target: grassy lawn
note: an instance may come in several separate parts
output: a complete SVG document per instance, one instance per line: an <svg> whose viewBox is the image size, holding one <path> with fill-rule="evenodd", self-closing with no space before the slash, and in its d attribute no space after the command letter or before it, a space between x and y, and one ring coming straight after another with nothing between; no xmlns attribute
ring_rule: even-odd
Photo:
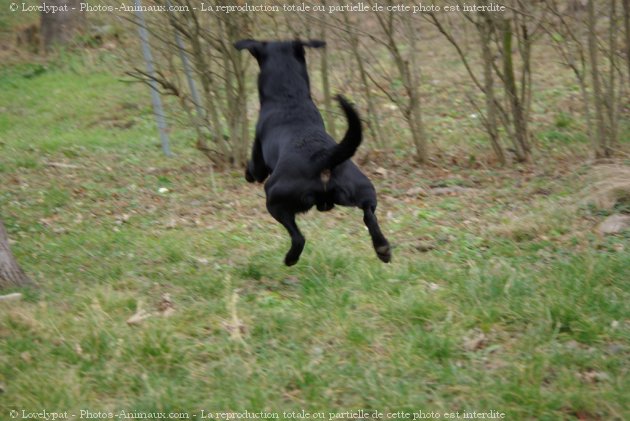
<svg viewBox="0 0 630 421"><path fill-rule="evenodd" d="M179 129L172 132L175 159L161 155L145 86L123 84L112 74L24 65L0 69L0 212L12 240L13 252L39 287L25 292L22 302L0 303L0 419L7 419L10 410L184 412L199 417L200 411L274 411L335 412L354 410L419 413L504 412L506 419L628 419L630 415L630 258L628 236L600 237L594 228L603 216L579 201L592 169L580 158L559 153L536 165L503 169L444 164L419 169L398 160L396 165L364 163L380 194L379 215L384 231L394 246L394 261L387 266L376 259L359 210L339 209L327 214L312 212L298 220L308 242L300 263L290 269L281 264L289 242L287 234L265 211L262 187L246 184L241 171L214 173L205 158L193 149L193 134ZM431 185L465 187L451 195L431 194ZM567 139L563 123L544 132L553 139ZM148 317L129 325L129 318ZM409 189L423 187L426 195Z"/></svg>

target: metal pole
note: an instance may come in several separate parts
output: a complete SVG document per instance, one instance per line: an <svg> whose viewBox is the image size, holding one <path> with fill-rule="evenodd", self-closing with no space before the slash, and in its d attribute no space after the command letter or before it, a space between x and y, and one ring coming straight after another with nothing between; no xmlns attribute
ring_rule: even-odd
<svg viewBox="0 0 630 421"><path fill-rule="evenodd" d="M148 40L148 33L142 10L141 0L135 0L136 15L139 21L139 32L141 40L144 59L146 63L147 71L151 78L150 82L152 102L155 116L160 135L163 153L167 156L172 156L170 149L168 135L166 131L166 124L161 100L156 80L155 79L155 73L152 56Z"/></svg>
<svg viewBox="0 0 630 421"><path fill-rule="evenodd" d="M201 105L196 86L194 79L192 75L192 70L184 46L177 28L173 25L176 43L179 51L181 61L182 61L188 84L191 92L192 100L195 106L198 118L203 119L205 118L205 113ZM171 6L171 0L166 0L169 7ZM172 16L171 19L175 19Z"/></svg>

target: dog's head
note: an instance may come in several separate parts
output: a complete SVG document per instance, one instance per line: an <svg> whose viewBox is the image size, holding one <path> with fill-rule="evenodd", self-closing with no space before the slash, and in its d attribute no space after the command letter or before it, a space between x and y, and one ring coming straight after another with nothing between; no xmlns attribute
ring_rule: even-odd
<svg viewBox="0 0 630 421"><path fill-rule="evenodd" d="M234 47L239 50L247 49L256 59L261 67L265 62L271 58L288 60L289 58L293 58L304 63L305 51L304 47L315 48L322 48L327 44L323 41L319 40L313 40L303 41L299 40L289 41L259 41L251 39L243 39L235 43Z"/></svg>
<svg viewBox="0 0 630 421"><path fill-rule="evenodd" d="M305 59L305 47L314 48L322 48L327 44L320 40L297 41L260 41L249 39L244 39L235 43L234 47L240 50L247 49L256 59L260 68L259 89L265 88L279 94L280 82L294 90L301 85L306 87L308 93L310 88ZM265 94L261 89L261 95Z"/></svg>

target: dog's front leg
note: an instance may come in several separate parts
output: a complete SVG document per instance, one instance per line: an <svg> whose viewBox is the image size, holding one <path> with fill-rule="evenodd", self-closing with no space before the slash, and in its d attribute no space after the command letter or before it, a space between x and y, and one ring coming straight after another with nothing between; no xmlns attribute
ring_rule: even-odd
<svg viewBox="0 0 630 421"><path fill-rule="evenodd" d="M252 147L252 152L251 159L248 161L245 173L245 177L247 181L251 183L255 181L263 182L269 174L264 159L262 152L262 148L260 140L257 136Z"/></svg>
<svg viewBox="0 0 630 421"><path fill-rule="evenodd" d="M389 243L380 230L377 219L374 213L375 209L375 206L367 205L363 207L364 215L364 222L368 229L370 235L372 239L373 245L379 259L384 262L387 263L391 261L391 249Z"/></svg>
<svg viewBox="0 0 630 421"><path fill-rule="evenodd" d="M287 229L291 237L291 248L287 253L284 261L287 266L291 266L297 263L305 245L305 238L301 233L295 221L295 213L290 212L278 205L273 205L267 204L267 208L271 215Z"/></svg>

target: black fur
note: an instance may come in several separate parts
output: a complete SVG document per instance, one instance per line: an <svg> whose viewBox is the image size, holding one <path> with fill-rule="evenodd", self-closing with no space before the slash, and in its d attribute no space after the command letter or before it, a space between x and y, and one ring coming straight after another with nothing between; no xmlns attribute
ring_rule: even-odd
<svg viewBox="0 0 630 421"><path fill-rule="evenodd" d="M248 182L265 182L267 208L271 215L287 229L291 237L291 247L285 257L285 264L290 266L297 262L306 242L295 222L295 215L309 210L315 205L319 211L328 211L336 205L361 207L377 255L384 263L391 260L390 246L381 231L374 213L377 205L376 192L371 182L350 159L356 151L362 140L361 122L356 111L342 96L336 97L348 120L348 129L342 141L338 145L325 131L323 120L311 98L309 80L305 59L305 47L320 48L326 46L323 41L314 40L306 41L266 42L247 39L234 43L237 49L247 49L256 59L260 67L258 86L260 101L260 113L251 158L247 165L245 176Z"/></svg>

